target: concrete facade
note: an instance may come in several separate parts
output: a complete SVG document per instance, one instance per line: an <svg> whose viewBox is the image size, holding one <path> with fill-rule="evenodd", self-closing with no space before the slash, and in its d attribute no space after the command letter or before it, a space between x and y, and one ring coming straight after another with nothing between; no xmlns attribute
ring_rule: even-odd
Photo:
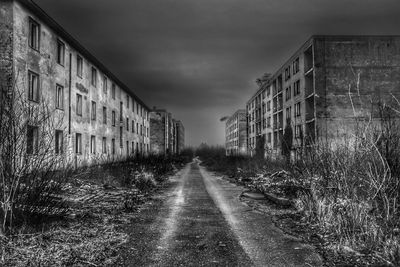
<svg viewBox="0 0 400 267"><path fill-rule="evenodd" d="M180 154L183 150L185 146L185 129L182 122L180 120L176 120L174 126L175 124L175 129L176 135L175 133L176 141L176 148L175 150L177 154Z"/></svg>
<svg viewBox="0 0 400 267"><path fill-rule="evenodd" d="M249 133L249 150L250 154L255 145L255 139L259 136L266 135L265 149L267 153L279 155L281 147L281 139L288 121L290 121L293 132L293 147L297 151L316 141L321 141L333 144L338 144L351 139L356 129L357 121L364 120L379 121L379 106L383 104L391 106L396 105L395 98L400 99L400 36L312 36L281 68L270 77L261 82L256 94L248 101L247 106ZM260 130L259 119L263 122L265 118L267 127ZM268 111L268 105L272 101L271 111ZM264 102L267 106L266 111L262 107ZM266 98L262 98L265 89ZM259 116L260 105L262 114Z"/></svg>
<svg viewBox="0 0 400 267"><path fill-rule="evenodd" d="M271 135L272 105L272 94L269 87L265 86L270 82L270 74L265 74L263 77L257 80L259 87L255 94L250 98L246 105L247 129L247 152L249 156L255 156L257 147L264 146L267 142Z"/></svg>
<svg viewBox="0 0 400 267"><path fill-rule="evenodd" d="M246 110L237 110L232 116L228 118L226 122L225 133L226 140L225 144L226 154L228 156L247 155L247 127Z"/></svg>
<svg viewBox="0 0 400 267"><path fill-rule="evenodd" d="M62 122L57 130L61 132L64 139L62 142L68 155L73 159L76 165L89 164L94 161L127 156L133 154L147 154L149 150L149 108L134 94L133 90L125 85L115 76L97 59L92 55L39 7L30 0L10 0L0 2L0 30L2 50L0 65L0 80L2 88L10 88L11 84L14 90L20 91L32 105L42 102L46 102L53 117ZM31 88L32 76L37 84L37 98L33 99L29 96Z"/></svg>
<svg viewBox="0 0 400 267"><path fill-rule="evenodd" d="M184 128L182 122L176 120L172 118L172 114L165 109L161 109L153 108L150 113L150 152L154 154L167 155L179 154L182 150L184 146Z"/></svg>

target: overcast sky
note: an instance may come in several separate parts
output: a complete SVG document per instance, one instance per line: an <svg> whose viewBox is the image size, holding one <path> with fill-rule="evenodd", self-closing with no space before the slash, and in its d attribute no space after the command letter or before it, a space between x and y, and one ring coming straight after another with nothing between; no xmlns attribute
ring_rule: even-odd
<svg viewBox="0 0 400 267"><path fill-rule="evenodd" d="M245 103L257 89L255 80L266 72L275 72L312 34L400 34L400 0L394 0L249 0L49 0L35 0L42 8L90 51L127 85L137 88L136 93L150 107L156 106L170 110L176 119L182 120L186 129L186 145L197 145L204 141L210 144L224 144L224 123L218 121L221 117L232 114L235 110L245 107Z"/></svg>

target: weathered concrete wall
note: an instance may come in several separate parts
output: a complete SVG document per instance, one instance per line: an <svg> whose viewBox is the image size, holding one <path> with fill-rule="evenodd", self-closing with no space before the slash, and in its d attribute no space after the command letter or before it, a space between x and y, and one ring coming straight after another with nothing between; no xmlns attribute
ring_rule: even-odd
<svg viewBox="0 0 400 267"><path fill-rule="evenodd" d="M166 120L165 113L163 112L157 112L154 111L150 112L150 152L156 154L165 154L167 149L166 144L166 136L165 138L166 130Z"/></svg>
<svg viewBox="0 0 400 267"><path fill-rule="evenodd" d="M226 145L225 143L226 151L226 155L243 155L247 154L247 121L246 110L238 110L226 121L226 125L225 129L226 135Z"/></svg>
<svg viewBox="0 0 400 267"><path fill-rule="evenodd" d="M0 4L0 68L0 106L3 102L3 98L7 96L5 95L7 91L11 91L13 86L13 28L13 14L12 1L1 1Z"/></svg>
<svg viewBox="0 0 400 267"><path fill-rule="evenodd" d="M356 119L378 119L380 115L379 110L379 104L385 104L400 109L393 96L400 100L400 36L362 36L358 37L351 36L347 37L323 37L315 39L315 68L317 72L316 86L319 97L316 116L326 121L319 120L319 136L331 141L338 142L351 138L359 124L356 123Z"/></svg>
<svg viewBox="0 0 400 267"><path fill-rule="evenodd" d="M148 111L142 106L127 92L117 86L115 99L110 95L113 82L111 78L107 77L107 90L103 91L103 74L96 65L84 56L82 51L78 51L54 29L46 24L43 18L35 16L29 9L15 1L13 6L14 16L14 72L17 79L17 88L27 93L27 82L28 70L39 74L40 88L40 101L47 101L51 110L58 121L63 121L63 125L59 127L67 136L69 151L78 164L100 159L105 159L139 152L146 153L149 147L148 127L149 129ZM28 46L29 18L33 19L40 24L40 47L38 52ZM56 59L57 53L57 39L65 43L65 65L58 64ZM56 83L64 87L64 105L62 109L56 109ZM82 154L75 154L76 133L82 134ZM77 74L77 55L83 58L83 74L81 78ZM82 95L82 117L76 113L77 94ZM92 86L91 81L91 67L97 68L97 86ZM95 136L96 143L95 148L96 153L90 153L90 136ZM96 120L91 119L91 101L96 102ZM102 153L102 138L106 138L106 153ZM115 139L115 156L111 152L111 139ZM123 118L120 122L120 102L123 102ZM112 111L115 111L116 124L112 127ZM106 107L106 124L103 123L103 107ZM120 127L122 127L122 142L120 142ZM135 127L132 132L132 123ZM130 121L127 126L126 120Z"/></svg>
<svg viewBox="0 0 400 267"><path fill-rule="evenodd" d="M239 144L238 149L238 153L241 155L246 155L247 153L247 122L246 113L239 113L238 116L238 140Z"/></svg>
<svg viewBox="0 0 400 267"><path fill-rule="evenodd" d="M180 154L183 150L185 145L185 139L184 141L185 135L185 130L182 122L181 121L177 121L175 122L176 132L176 153Z"/></svg>
<svg viewBox="0 0 400 267"><path fill-rule="evenodd" d="M180 133L178 133L179 130L176 126L176 121L172 118L172 114L162 109L157 110L153 109L150 113L150 149L151 153L158 154L174 154L178 153L177 149L177 145L179 141L178 137Z"/></svg>
<svg viewBox="0 0 400 267"><path fill-rule="evenodd" d="M255 145L254 141L258 135L257 130L258 119L257 112L259 108L257 101L264 87L271 90L271 98L267 96L264 100L265 105L271 100L271 111L266 110L262 119L271 118L271 126L261 131L261 135L271 133L271 143L267 142L266 147L272 154L280 155L280 138L286 126L286 118L290 118L293 131L293 145L299 148L310 143L317 136L322 141L326 142L349 143L357 131L364 125L363 121L371 119L374 125L378 125L380 113L379 104L386 104L400 111L396 98L400 100L400 36L313 36L302 45L270 78L268 82L253 95L247 103L248 127L248 151L252 156ZM299 94L294 95L294 84L299 81ZM282 91L275 90L282 76ZM300 115L296 116L295 112L297 103L300 103ZM282 107L273 103L283 98ZM298 72L292 71L298 58ZM290 77L285 79L286 69L290 69Z"/></svg>
<svg viewBox="0 0 400 267"><path fill-rule="evenodd" d="M171 113L167 113L166 122L167 120L167 135L168 139L167 144L168 144L167 149L167 153L172 154L174 154L174 141L175 137L174 132L174 127L173 123L172 114Z"/></svg>

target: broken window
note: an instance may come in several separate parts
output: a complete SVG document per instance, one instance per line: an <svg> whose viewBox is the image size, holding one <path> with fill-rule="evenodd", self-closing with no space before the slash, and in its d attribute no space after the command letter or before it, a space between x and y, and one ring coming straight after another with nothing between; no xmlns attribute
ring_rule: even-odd
<svg viewBox="0 0 400 267"><path fill-rule="evenodd" d="M120 147L123 147L123 133L122 130L123 132L123 127L120 127Z"/></svg>
<svg viewBox="0 0 400 267"><path fill-rule="evenodd" d="M299 72L299 58L295 58L297 59L293 62L293 74L295 74Z"/></svg>
<svg viewBox="0 0 400 267"><path fill-rule="evenodd" d="M39 50L40 44L40 25L35 21L31 18L29 20L29 46L34 49L37 50Z"/></svg>
<svg viewBox="0 0 400 267"><path fill-rule="evenodd" d="M291 86L288 86L286 89L285 95L286 97L286 101L290 100L291 98L291 94L292 94L291 90Z"/></svg>
<svg viewBox="0 0 400 267"><path fill-rule="evenodd" d="M287 109L286 107L286 119L290 119L291 117L291 113L292 107L288 107Z"/></svg>
<svg viewBox="0 0 400 267"><path fill-rule="evenodd" d="M300 94L300 80L297 80L294 84L294 94L293 92L294 96L295 96L299 94Z"/></svg>
<svg viewBox="0 0 400 267"><path fill-rule="evenodd" d="M28 88L28 99L32 101L39 102L39 75L33 72L29 71L28 72L28 83L29 81Z"/></svg>
<svg viewBox="0 0 400 267"><path fill-rule="evenodd" d="M28 125L27 128L27 154L33 154L38 152L38 148L39 130L37 126L32 126Z"/></svg>
<svg viewBox="0 0 400 267"><path fill-rule="evenodd" d="M82 135L80 133L76 133L75 148L76 154L82 154Z"/></svg>
<svg viewBox="0 0 400 267"><path fill-rule="evenodd" d="M295 116L297 117L301 116L301 103L299 102L295 104Z"/></svg>
<svg viewBox="0 0 400 267"><path fill-rule="evenodd" d="M123 103L121 100L120 105L120 122L123 122Z"/></svg>
<svg viewBox="0 0 400 267"><path fill-rule="evenodd" d="M97 85L97 70L93 67L92 66L91 79L91 83L95 88Z"/></svg>
<svg viewBox="0 0 400 267"><path fill-rule="evenodd" d="M91 154L95 154L96 152L96 140L95 136L92 135L90 141L90 152Z"/></svg>
<svg viewBox="0 0 400 267"><path fill-rule="evenodd" d="M113 82L112 87L112 99L115 99L115 93L116 87L115 89L115 85Z"/></svg>
<svg viewBox="0 0 400 267"><path fill-rule="evenodd" d="M289 79L290 79L291 75L291 69L289 65L285 70L285 81Z"/></svg>
<svg viewBox="0 0 400 267"><path fill-rule="evenodd" d="M105 76L103 76L103 93L106 94L107 94L107 82L108 84L107 77Z"/></svg>
<svg viewBox="0 0 400 267"><path fill-rule="evenodd" d="M64 87L58 84L56 86L56 108L61 109L63 109L64 101Z"/></svg>
<svg viewBox="0 0 400 267"><path fill-rule="evenodd" d="M113 156L115 153L115 139L112 139L111 142L111 146Z"/></svg>
<svg viewBox="0 0 400 267"><path fill-rule="evenodd" d="M55 153L58 154L62 154L63 152L63 131L61 130L56 130L55 133Z"/></svg>
<svg viewBox="0 0 400 267"><path fill-rule="evenodd" d="M82 56L81 58L78 54L77 56L77 76L82 78L83 74L83 61Z"/></svg>
<svg viewBox="0 0 400 267"><path fill-rule="evenodd" d="M83 106L82 99L82 95L78 94L77 93L76 108L76 113L78 116L82 116L82 104Z"/></svg>
<svg viewBox="0 0 400 267"><path fill-rule="evenodd" d="M65 45L61 40L57 40L57 63L63 66L64 66L65 60Z"/></svg>
<svg viewBox="0 0 400 267"><path fill-rule="evenodd" d="M103 106L103 124L107 124L107 108Z"/></svg>
<svg viewBox="0 0 400 267"><path fill-rule="evenodd" d="M112 111L112 126L116 127L115 126L116 124L116 120L115 111Z"/></svg>
<svg viewBox="0 0 400 267"><path fill-rule="evenodd" d="M102 153L105 154L107 153L107 148L106 137L103 137L102 140Z"/></svg>
<svg viewBox="0 0 400 267"><path fill-rule="evenodd" d="M91 120L96 120L96 102L92 101L91 104Z"/></svg>

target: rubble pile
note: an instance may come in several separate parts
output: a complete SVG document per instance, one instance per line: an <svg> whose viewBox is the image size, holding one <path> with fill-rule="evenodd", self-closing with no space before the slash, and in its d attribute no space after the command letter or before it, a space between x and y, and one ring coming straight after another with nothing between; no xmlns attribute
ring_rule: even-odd
<svg viewBox="0 0 400 267"><path fill-rule="evenodd" d="M285 170L281 170L273 173L264 172L257 175L251 179L251 184L249 184L249 187L263 193L272 193L280 197L285 197L291 199L297 198L300 191L306 190L306 187L301 179L297 179L291 174Z"/></svg>

